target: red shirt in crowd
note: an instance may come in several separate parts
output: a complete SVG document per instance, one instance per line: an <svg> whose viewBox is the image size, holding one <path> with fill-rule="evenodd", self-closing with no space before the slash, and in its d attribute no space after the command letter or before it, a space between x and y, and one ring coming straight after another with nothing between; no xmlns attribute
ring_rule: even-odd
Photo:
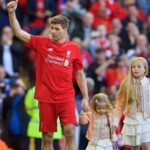
<svg viewBox="0 0 150 150"><path fill-rule="evenodd" d="M31 36L31 38L28 44L28 46L36 51L36 81L35 98L42 102L55 103L57 103L69 101L74 99L74 90L73 86L72 81L73 70L79 70L83 68L81 59L80 50L77 44L74 43L67 40L63 43L59 44L53 41L49 38L47 37L35 36Z"/></svg>
<svg viewBox="0 0 150 150"><path fill-rule="evenodd" d="M35 20L30 23L30 27L34 27L32 28L37 27L44 27L45 26L45 22L44 18L37 17L34 19ZM39 14L43 14L45 10L43 9L45 9L44 6L44 0L37 0L36 3L37 8L36 6L36 12L35 13Z"/></svg>
<svg viewBox="0 0 150 150"><path fill-rule="evenodd" d="M112 27L111 25L111 21L113 18L117 18L121 19L121 20L125 18L126 14L125 10L123 9L119 3L120 2L118 2L114 0L106 0L105 6L101 6L101 4L102 3L98 2L93 3L89 10L94 16L93 28L94 27L95 29L98 25L102 24L106 25L108 31L110 31ZM99 16L99 12L101 9L105 9L105 12L103 17Z"/></svg>

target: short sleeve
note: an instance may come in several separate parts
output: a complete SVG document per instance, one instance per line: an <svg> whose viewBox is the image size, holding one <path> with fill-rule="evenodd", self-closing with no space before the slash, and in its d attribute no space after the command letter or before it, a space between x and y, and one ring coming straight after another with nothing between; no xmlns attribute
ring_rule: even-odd
<svg viewBox="0 0 150 150"><path fill-rule="evenodd" d="M73 63L74 67L74 70L78 70L83 69L82 59L81 56L80 49L77 45L76 47L76 55L75 59Z"/></svg>
<svg viewBox="0 0 150 150"><path fill-rule="evenodd" d="M31 35L31 37L28 43L27 44L28 47L35 51L37 51L40 47L41 43L42 45L43 37L41 36L37 36Z"/></svg>

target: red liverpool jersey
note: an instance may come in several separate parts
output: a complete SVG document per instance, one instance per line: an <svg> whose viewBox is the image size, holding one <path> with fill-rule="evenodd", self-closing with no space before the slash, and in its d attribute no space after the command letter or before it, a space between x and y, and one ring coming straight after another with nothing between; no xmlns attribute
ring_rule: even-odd
<svg viewBox="0 0 150 150"><path fill-rule="evenodd" d="M54 103L67 102L65 101L73 100L74 96L74 91L72 83L72 78L73 70L79 70L83 68L80 53L80 49L77 44L74 43L67 40L63 43L59 44L47 37L37 36L31 36L31 38L28 44L30 48L35 50L36 52L36 83L35 94L35 98L43 102Z"/></svg>

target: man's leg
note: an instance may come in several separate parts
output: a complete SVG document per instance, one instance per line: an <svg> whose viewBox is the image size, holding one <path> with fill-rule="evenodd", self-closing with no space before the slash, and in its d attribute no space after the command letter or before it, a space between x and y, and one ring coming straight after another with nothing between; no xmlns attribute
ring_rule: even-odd
<svg viewBox="0 0 150 150"><path fill-rule="evenodd" d="M76 106L75 101L69 101L69 102L57 104L57 112L59 116L61 124L63 128L63 132L66 140L65 149L66 150L76 150L75 130L75 126L77 123Z"/></svg>
<svg viewBox="0 0 150 150"><path fill-rule="evenodd" d="M53 150L53 131L54 133L57 129L57 115L55 109L55 104L47 103L40 102L39 104L40 120L40 130L42 133L42 146L41 150Z"/></svg>
<svg viewBox="0 0 150 150"><path fill-rule="evenodd" d="M66 139L66 141L65 150L76 150L75 135L75 125L71 124L67 125L66 125L63 127L64 135Z"/></svg>
<svg viewBox="0 0 150 150"><path fill-rule="evenodd" d="M42 132L42 146L41 150L53 150L53 133L48 132L44 132L43 134Z"/></svg>

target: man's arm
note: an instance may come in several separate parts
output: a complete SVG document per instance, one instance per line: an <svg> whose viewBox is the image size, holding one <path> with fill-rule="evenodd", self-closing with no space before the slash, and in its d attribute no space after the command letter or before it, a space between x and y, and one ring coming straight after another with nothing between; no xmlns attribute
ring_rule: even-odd
<svg viewBox="0 0 150 150"><path fill-rule="evenodd" d="M17 6L18 0L12 0L14 1L10 1L7 5L7 8L9 16L9 19L12 30L15 35L16 36L21 40L24 42L28 42L30 39L31 35L28 33L22 30L18 21L16 17L16 13L15 13Z"/></svg>
<svg viewBox="0 0 150 150"><path fill-rule="evenodd" d="M89 109L89 105L88 101L89 99L87 85L86 79L84 74L83 70L77 70L76 73L76 79L79 87L81 91L83 97L82 102L82 108L85 112L86 111Z"/></svg>

